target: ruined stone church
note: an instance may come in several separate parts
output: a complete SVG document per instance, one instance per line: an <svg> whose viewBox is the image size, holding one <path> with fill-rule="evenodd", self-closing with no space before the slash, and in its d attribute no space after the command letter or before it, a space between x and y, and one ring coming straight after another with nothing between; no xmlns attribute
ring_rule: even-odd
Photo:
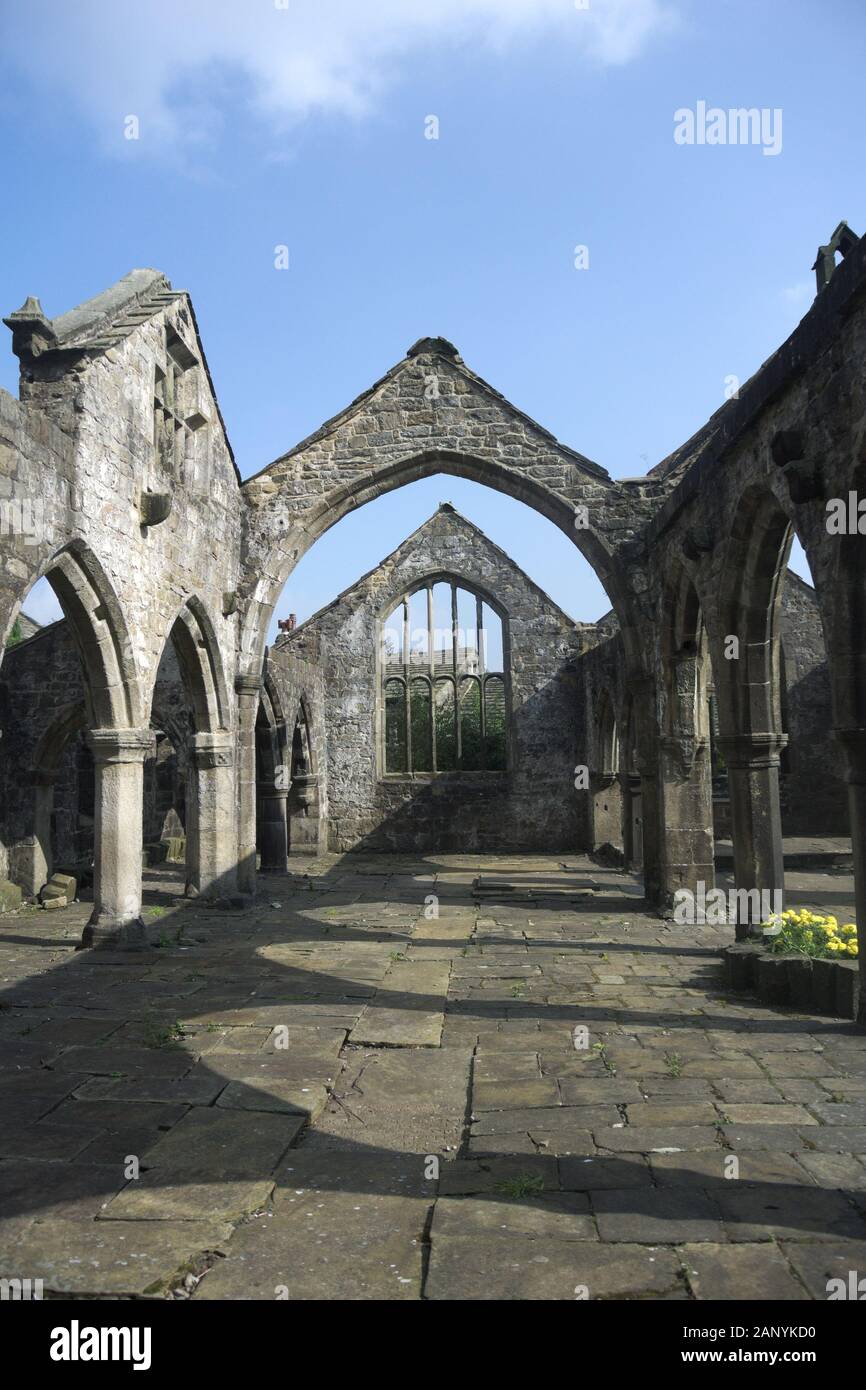
<svg viewBox="0 0 866 1390"><path fill-rule="evenodd" d="M820 268L817 297L796 330L699 432L641 478L618 479L553 436L479 377L445 338L424 338L348 407L252 478L239 477L189 296L155 270L135 270L97 297L51 320L33 297L5 319L20 366L19 399L0 391L0 905L48 896L59 873L94 900L84 943L140 944L142 864L163 858L184 864L188 893L244 902L256 889L256 874L285 869L295 854L476 849L600 854L639 871L648 903L664 912L679 889L714 883L717 842L731 841L735 881L740 888L784 889L783 835L851 834L858 916L866 915L866 572L857 498L866 496L866 248L851 232ZM299 558L344 515L385 492L436 473L469 478L515 497L562 529L597 573L613 608L599 623L575 623L479 529L447 503L397 549L326 608L265 646L273 612ZM27 617L27 593L46 576L65 619L41 629ZM803 543L815 588L787 570L793 535ZM828 528L828 510L844 499L855 524Z"/></svg>

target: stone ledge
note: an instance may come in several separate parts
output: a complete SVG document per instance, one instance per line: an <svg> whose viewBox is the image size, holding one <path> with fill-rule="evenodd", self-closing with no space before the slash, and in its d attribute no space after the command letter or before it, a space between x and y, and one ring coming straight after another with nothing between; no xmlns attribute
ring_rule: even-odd
<svg viewBox="0 0 866 1390"><path fill-rule="evenodd" d="M813 959L798 955L778 955L767 952L757 943L736 943L720 952L724 965L725 983L730 989L751 991L766 1003L790 1005L804 1010L857 1021L860 997L860 976L858 960Z"/></svg>

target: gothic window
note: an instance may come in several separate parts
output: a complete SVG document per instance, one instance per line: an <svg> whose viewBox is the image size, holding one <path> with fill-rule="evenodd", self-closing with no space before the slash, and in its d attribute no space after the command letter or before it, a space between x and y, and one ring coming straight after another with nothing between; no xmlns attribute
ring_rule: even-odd
<svg viewBox="0 0 866 1390"><path fill-rule="evenodd" d="M385 775L427 775L464 772L505 772L507 767L507 708L502 618L475 592L452 581L430 581L403 597L382 623L380 649L381 766Z"/></svg>
<svg viewBox="0 0 866 1390"><path fill-rule="evenodd" d="M156 463L166 482L183 484L192 491L202 494L210 489L210 443L201 365L182 338L169 328L166 333L165 367L155 367L154 388L154 452Z"/></svg>

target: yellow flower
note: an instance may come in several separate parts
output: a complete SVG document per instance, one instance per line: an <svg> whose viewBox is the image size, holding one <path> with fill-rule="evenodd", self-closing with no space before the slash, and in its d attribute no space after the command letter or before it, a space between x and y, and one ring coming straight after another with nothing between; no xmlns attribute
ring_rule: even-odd
<svg viewBox="0 0 866 1390"><path fill-rule="evenodd" d="M852 923L848 923L843 925L840 929L840 935L847 937L856 937L857 933L857 929L856 925Z"/></svg>

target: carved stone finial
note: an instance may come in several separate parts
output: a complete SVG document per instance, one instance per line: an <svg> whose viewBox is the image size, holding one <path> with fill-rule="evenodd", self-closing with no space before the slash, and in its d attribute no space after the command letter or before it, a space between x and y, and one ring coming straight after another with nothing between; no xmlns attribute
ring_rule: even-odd
<svg viewBox="0 0 866 1390"><path fill-rule="evenodd" d="M816 260L812 268L816 273L817 288L819 292L825 288L836 269L836 254L846 257L860 241L860 237L848 226L847 222L843 220L837 227L826 245L819 246Z"/></svg>
<svg viewBox="0 0 866 1390"><path fill-rule="evenodd" d="M56 344L56 335L50 320L45 316L38 298L29 296L18 310L3 319L4 324L13 331L13 352L18 356L28 355L34 357Z"/></svg>
<svg viewBox="0 0 866 1390"><path fill-rule="evenodd" d="M426 337L419 340L409 348L406 355L411 358L423 354L433 354L461 361L457 348L447 339L440 337Z"/></svg>

